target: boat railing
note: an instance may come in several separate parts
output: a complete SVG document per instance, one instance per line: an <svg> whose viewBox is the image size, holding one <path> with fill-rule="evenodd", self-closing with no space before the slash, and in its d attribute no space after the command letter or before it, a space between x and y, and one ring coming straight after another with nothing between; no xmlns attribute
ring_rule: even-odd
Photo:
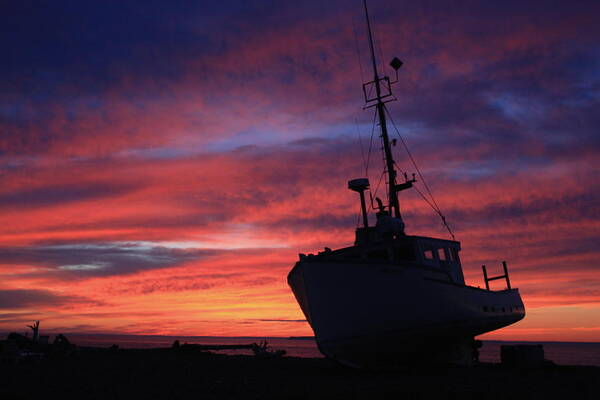
<svg viewBox="0 0 600 400"><path fill-rule="evenodd" d="M505 279L506 281L507 289L511 290L511 286L507 266L506 260L502 262L503 266L504 274L493 277L488 277L487 270L485 265L482 265L482 267L484 278L486 289L486 290L490 291L489 282L491 281L501 279Z"/></svg>

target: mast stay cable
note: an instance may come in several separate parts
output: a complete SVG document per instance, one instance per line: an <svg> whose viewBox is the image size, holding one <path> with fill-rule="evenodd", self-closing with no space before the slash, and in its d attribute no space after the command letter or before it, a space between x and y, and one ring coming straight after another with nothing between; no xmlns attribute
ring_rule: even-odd
<svg viewBox="0 0 600 400"><path fill-rule="evenodd" d="M381 174L378 182L376 186L375 190L371 196L371 208L372 210L376 209L373 207L373 197L377 197L377 193L381 184L382 181L387 172L384 169Z"/></svg>
<svg viewBox="0 0 600 400"><path fill-rule="evenodd" d="M357 119L355 117L355 125L357 133L359 143L361 152L361 157L363 161L363 165L367 168L367 162L365 156L363 144L361 135L360 130Z"/></svg>
<svg viewBox="0 0 600 400"><path fill-rule="evenodd" d="M352 19L353 29L355 40L356 50L358 61L361 79L361 83L365 81L363 72L363 68L361 60L361 56L359 44L358 40L358 36L356 26L354 19Z"/></svg>
<svg viewBox="0 0 600 400"><path fill-rule="evenodd" d="M408 147L404 139L400 133L387 107L384 107L385 111L395 130L408 156L416 170L418 175L424 186L431 200L427 199L427 198L416 186L415 189L426 202L438 215L441 219L443 224L451 235L453 240L455 240L455 236L446 219L436 201L426 181Z"/></svg>
<svg viewBox="0 0 600 400"><path fill-rule="evenodd" d="M371 155L372 151L374 134L375 130L376 123L377 113L374 113L371 131L369 149L368 148L367 159L365 169L365 174L368 178L368 173L370 162Z"/></svg>

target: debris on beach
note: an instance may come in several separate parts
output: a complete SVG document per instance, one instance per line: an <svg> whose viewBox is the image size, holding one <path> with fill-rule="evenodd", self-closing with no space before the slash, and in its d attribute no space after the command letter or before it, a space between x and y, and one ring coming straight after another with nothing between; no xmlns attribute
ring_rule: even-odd
<svg viewBox="0 0 600 400"><path fill-rule="evenodd" d="M77 351L77 346L73 344L62 334L58 334L50 345L49 341L49 335L39 335L40 321L36 321L31 325L26 326L32 330L32 337L15 332L9 333L5 340L0 340L0 362L4 363L13 364L21 362L39 361L49 356L56 357L71 355Z"/></svg>
<svg viewBox="0 0 600 400"><path fill-rule="evenodd" d="M284 350L270 350L268 347L268 342L265 340L260 342L260 344L253 343L252 349L255 356L266 358L275 358L284 356L287 352Z"/></svg>
<svg viewBox="0 0 600 400"><path fill-rule="evenodd" d="M255 356L259 357L268 358L282 357L286 354L286 350L273 350L269 348L267 340L261 341L260 343L242 344L186 344L188 343L180 344L179 340L175 340L170 348L173 350L186 352L201 351L209 351L232 350L251 350Z"/></svg>

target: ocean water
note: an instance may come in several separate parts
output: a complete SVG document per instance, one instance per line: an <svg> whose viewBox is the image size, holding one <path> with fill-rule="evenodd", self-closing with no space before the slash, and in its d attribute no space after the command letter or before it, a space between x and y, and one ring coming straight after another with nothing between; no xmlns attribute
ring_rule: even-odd
<svg viewBox="0 0 600 400"><path fill-rule="evenodd" d="M192 344L245 344L258 343L266 339L270 348L276 350L281 349L286 351L288 356L305 357L323 357L318 350L314 339L310 338L295 339L267 337L215 337L181 336L126 335L70 334L66 334L67 338L74 343L82 346L107 347L115 344L122 348L141 348L170 347L175 340L179 340L181 344L187 343ZM494 341L483 341L483 346L480 351L480 360L487 362L500 362L500 345L505 344L540 344L544 345L545 358L561 365L583 365L600 366L600 342L592 343L560 342L495 341ZM242 350L227 351L223 350L219 353L232 354L250 354L250 351Z"/></svg>

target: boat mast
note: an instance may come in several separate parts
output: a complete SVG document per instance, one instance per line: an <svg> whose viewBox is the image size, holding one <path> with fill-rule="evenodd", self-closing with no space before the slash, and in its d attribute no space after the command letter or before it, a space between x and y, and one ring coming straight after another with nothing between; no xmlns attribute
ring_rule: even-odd
<svg viewBox="0 0 600 400"><path fill-rule="evenodd" d="M386 113L385 104L382 94L381 81L386 80L389 90L389 79L385 78L380 78L378 74L371 28L367 6L367 0L363 0L365 12L368 31L369 44L373 69L374 77L373 81L377 95L372 99L376 101L376 105L379 122L381 129L381 136L383 143L388 181L389 206L390 214L394 216L402 221L397 193L396 172L388 135L385 111Z"/></svg>

